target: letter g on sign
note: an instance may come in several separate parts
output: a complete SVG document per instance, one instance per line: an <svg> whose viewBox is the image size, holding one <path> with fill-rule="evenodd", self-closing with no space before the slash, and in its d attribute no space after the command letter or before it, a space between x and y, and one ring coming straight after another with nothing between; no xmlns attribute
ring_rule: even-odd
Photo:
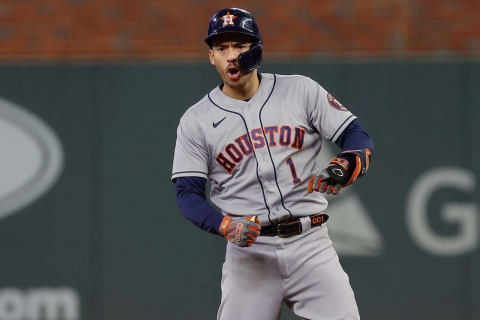
<svg viewBox="0 0 480 320"><path fill-rule="evenodd" d="M407 227L412 237L417 244L428 252L443 256L449 256L458 255L469 252L475 249L478 243L478 221L479 211L477 206L473 203L464 203L454 202L444 204L441 209L440 215L445 221L458 224L458 234L448 236L436 234L430 227L427 216L428 212L427 208L430 198L434 192L442 188L448 187L457 189L469 194L473 194L475 187L475 175L469 171L456 167L440 167L432 169L421 176L415 182L407 199L407 211L406 215L407 223Z"/></svg>

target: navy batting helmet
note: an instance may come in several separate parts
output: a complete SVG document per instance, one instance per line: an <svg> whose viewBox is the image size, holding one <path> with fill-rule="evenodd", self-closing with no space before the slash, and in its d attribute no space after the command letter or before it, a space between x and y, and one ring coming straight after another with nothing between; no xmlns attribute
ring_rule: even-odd
<svg viewBox="0 0 480 320"><path fill-rule="evenodd" d="M210 21L208 29L208 35L205 41L212 48L212 40L216 35L226 33L239 33L251 36L254 40L252 46L248 51L241 53L238 57L238 61L240 68L246 71L251 71L257 68L261 65L263 44L257 25L252 14L245 10L237 8L230 8L221 10L214 14Z"/></svg>

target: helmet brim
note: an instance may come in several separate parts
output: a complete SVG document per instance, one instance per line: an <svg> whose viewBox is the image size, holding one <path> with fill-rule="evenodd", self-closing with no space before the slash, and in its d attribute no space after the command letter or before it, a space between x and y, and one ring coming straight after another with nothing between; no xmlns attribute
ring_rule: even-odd
<svg viewBox="0 0 480 320"><path fill-rule="evenodd" d="M262 40L252 35L251 33L238 31L223 31L221 32L217 32L210 35L206 38L204 39L208 46L211 47L213 46L213 40L217 37L221 35L230 34L238 34L245 35L252 39L252 43L256 44L257 43Z"/></svg>

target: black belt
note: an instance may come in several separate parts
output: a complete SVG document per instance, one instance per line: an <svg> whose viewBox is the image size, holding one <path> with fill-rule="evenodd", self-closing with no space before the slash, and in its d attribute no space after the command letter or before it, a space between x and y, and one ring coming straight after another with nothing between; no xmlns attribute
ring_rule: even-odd
<svg viewBox="0 0 480 320"><path fill-rule="evenodd" d="M274 225L263 226L261 227L260 236L271 236L269 237L277 236L285 238L303 233L302 232L302 225L299 218L294 218L294 219ZM309 216L311 223L311 228L315 227L320 226L327 221L329 217L327 214L320 213Z"/></svg>

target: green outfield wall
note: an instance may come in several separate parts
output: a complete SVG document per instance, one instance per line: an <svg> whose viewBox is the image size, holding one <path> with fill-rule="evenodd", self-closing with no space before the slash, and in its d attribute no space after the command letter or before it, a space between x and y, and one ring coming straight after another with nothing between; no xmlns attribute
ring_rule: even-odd
<svg viewBox="0 0 480 320"><path fill-rule="evenodd" d="M207 63L181 64L130 63L126 64L4 64L0 66L0 320L107 320L214 319L220 298L220 282L225 242L222 238L205 233L183 218L176 205L174 186L170 180L177 125L182 113L219 83L216 73ZM469 320L480 319L480 196L478 185L480 173L480 64L475 62L386 61L332 61L322 63L267 63L261 71L285 74L303 74L314 78L356 115L370 134L375 144L375 154L369 174L331 202L329 230L355 291L362 319L402 319ZM320 161L337 152L335 145L327 144ZM281 319L296 319L286 308Z"/></svg>

